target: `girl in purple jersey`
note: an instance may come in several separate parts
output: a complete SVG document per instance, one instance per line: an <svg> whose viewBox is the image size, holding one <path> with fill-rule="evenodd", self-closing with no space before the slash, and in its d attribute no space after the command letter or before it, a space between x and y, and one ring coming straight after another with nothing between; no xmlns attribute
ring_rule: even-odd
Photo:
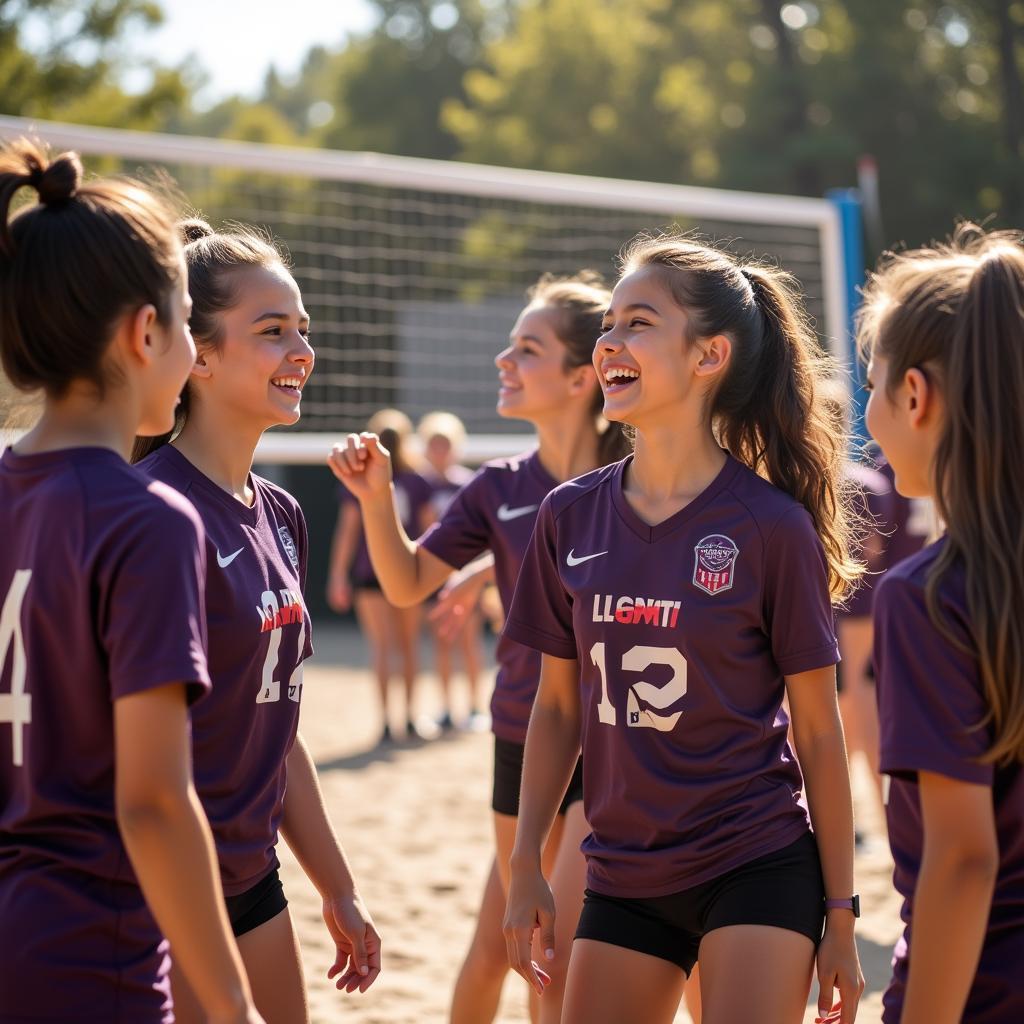
<svg viewBox="0 0 1024 1024"><path fill-rule="evenodd" d="M433 606L427 616L433 634L436 670L442 688L443 710L438 724L443 731L454 728L452 693L453 652L458 648L468 684L470 705L469 725L484 721L482 681L481 616L475 604L468 608L448 602ZM422 445L425 464L424 476L431 488L431 522L439 520L459 491L472 477L472 471L459 462L466 435L465 426L459 418L450 412L436 411L425 415L417 424L417 433ZM466 614L449 614L451 607L457 607Z"/></svg>
<svg viewBox="0 0 1024 1024"><path fill-rule="evenodd" d="M279 878L275 849L279 830L322 897L322 913L337 953L327 975L348 991L366 991L380 971L380 942L325 810L313 762L297 728L302 686L302 662L311 654L310 623L303 597L308 546L304 518L290 494L250 471L256 446L265 429L298 421L302 391L314 366L307 313L281 251L256 232L242 228L218 234L200 220L185 223L185 255L192 306L190 323L198 352L172 433L136 447L141 469L185 494L197 507L206 529L209 572L206 593L212 697L192 718L196 786L212 826L230 918L256 1002L268 1024L302 1024L309 1016L298 942ZM173 975L179 1022L199 1022L203 1016L185 976Z"/></svg>
<svg viewBox="0 0 1024 1024"><path fill-rule="evenodd" d="M671 1021L697 956L705 1024L754 1020L785 1024L801 1021L816 959L821 1012L833 1014L833 989L839 987L843 1024L853 1022L863 984L854 939L852 800L835 689L836 646L831 598L840 598L859 570L849 556L848 517L840 482L844 441L815 392L822 362L789 278L774 269L739 265L732 257L680 237L639 238L628 248L594 354L609 419L633 425L636 449L625 461L559 486L543 501L504 634L543 652L541 680L529 727L505 929L511 964L541 993L544 982L530 952L536 931L545 956L566 956L551 894L539 866L542 843L582 740L588 888L568 967L563 1022ZM788 745L783 696L788 695L800 767ZM814 833L799 799L805 781Z"/></svg>
<svg viewBox="0 0 1024 1024"><path fill-rule="evenodd" d="M415 543L402 528L393 506L390 457L374 434L352 435L329 456L332 470L360 501L373 564L388 597L397 604L415 604L437 589L454 572L490 550L495 562L475 573L470 587L494 579L507 609L541 500L556 483L617 458L624 447L619 429L600 422L601 395L589 357L609 295L596 276L587 273L571 279L542 278L512 329L510 343L496 358L500 386L497 411L504 417L527 420L537 428L539 447L518 457L490 462L461 490L436 525ZM451 1012L453 1024L480 1024L494 1019L508 965L501 934L501 917L518 805L523 743L538 679L539 659L522 645L502 640L498 647L499 670L491 707L495 738L494 815L497 855L487 883L472 944L457 981ZM580 805L579 774L562 786L544 852L543 867L570 928L582 900L583 864L578 845L589 830ZM566 961L549 962L547 996L532 1011L535 1021L558 1021Z"/></svg>
<svg viewBox="0 0 1024 1024"><path fill-rule="evenodd" d="M21 140L0 151L0 355L6 376L17 389L44 394L39 422L0 459L0 810L0 1017L6 1023L156 1024L172 1022L167 939L210 1021L258 1023L223 905L210 834L193 789L189 753L189 704L208 691L202 590L205 571L201 524L187 501L128 466L133 435L166 431L195 352L189 333L186 274L172 216L157 197L128 180L82 180L82 165L73 153L50 162L38 146ZM39 200L8 221L9 203L23 186L36 190ZM159 580L160 601L148 600L152 581Z"/></svg>
<svg viewBox="0 0 1024 1024"><path fill-rule="evenodd" d="M883 999L885 1024L1008 1024L1024 1020L1024 583L1024 416L1024 247L1019 233L985 233L965 224L950 244L890 257L867 285L859 338L868 363L867 426L887 457L899 492L909 498L933 498L946 535L890 570L877 588L875 604L875 656L881 727L881 769L889 778L887 819L905 930L895 951L893 979Z"/></svg>
<svg viewBox="0 0 1024 1024"><path fill-rule="evenodd" d="M359 504L346 489L339 488L342 494L330 556L327 595L332 610L343 613L354 605L360 627L369 644L373 666L377 679L383 725L380 743L392 743L389 707L392 656L396 648L404 685L406 721L405 734L408 739L419 738L414 708L416 683L419 669L419 644L422 621L422 606L397 607L387 599L375 574L366 541ZM393 454L395 495L400 517L406 529L418 535L434 521L431 503L432 487L418 471L409 450L413 427L408 417L397 409L383 409L374 414L367 425L369 431L383 437Z"/></svg>

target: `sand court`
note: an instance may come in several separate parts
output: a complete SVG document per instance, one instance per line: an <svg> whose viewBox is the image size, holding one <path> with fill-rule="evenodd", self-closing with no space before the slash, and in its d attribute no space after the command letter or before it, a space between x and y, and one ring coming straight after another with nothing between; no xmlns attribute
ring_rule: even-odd
<svg viewBox="0 0 1024 1024"><path fill-rule="evenodd" d="M282 842L280 849L285 886L301 941L313 1024L431 1024L445 1021L454 980L472 933L480 894L493 851L489 808L492 747L491 734L460 733L427 743L401 744L384 751L371 750L378 734L377 702L362 640L355 627L343 624L315 630L316 654L305 670L300 727L316 760L328 806L383 940L384 970L368 994L338 994L325 976L334 956L317 895ZM881 1019L881 995L888 980L891 948L899 932L899 902L891 884L891 862L885 843L875 842L857 860L857 882L864 914L857 930L860 955L867 982L857 1022L875 1024ZM500 1022L528 1022L525 984L510 973L503 995ZM858 817L875 835L881 834L868 799L867 778L854 772ZM424 672L419 713L429 713L439 707L436 677ZM685 1011L679 1011L677 1024L690 1021ZM424 667L430 667L429 649L424 647ZM813 1001L804 1024L816 1016Z"/></svg>

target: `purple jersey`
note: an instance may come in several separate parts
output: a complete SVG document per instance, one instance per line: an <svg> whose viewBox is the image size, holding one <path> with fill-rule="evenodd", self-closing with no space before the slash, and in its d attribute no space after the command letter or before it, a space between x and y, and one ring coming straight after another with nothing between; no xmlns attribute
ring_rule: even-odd
<svg viewBox="0 0 1024 1024"><path fill-rule="evenodd" d="M895 490L893 469L883 457L879 459L879 471L889 480L892 487L891 517L887 533L884 567L888 569L920 551L935 532L935 516L933 504L930 499L904 497Z"/></svg>
<svg viewBox="0 0 1024 1024"><path fill-rule="evenodd" d="M443 516L419 541L427 551L458 569L489 549L494 555L496 583L504 609L509 610L522 561L527 551L540 503L558 483L543 467L536 450L512 458L495 460L484 465L455 498ZM491 703L492 727L496 736L509 742L523 743L539 679L541 658L534 650L503 634L497 645L498 674Z"/></svg>
<svg viewBox="0 0 1024 1024"><path fill-rule="evenodd" d="M871 615L874 589L879 575L886 567L886 551L894 518L894 493L891 482L880 470L864 463L848 462L844 468L846 482L853 485L855 508L866 520L865 533L853 555L865 563L866 573L858 582L853 593L839 609L839 614L849 618L863 618Z"/></svg>
<svg viewBox="0 0 1024 1024"><path fill-rule="evenodd" d="M404 529L410 537L417 537L421 531L425 510L430 506L433 492L432 485L422 476L410 469L394 472L393 478L395 506ZM349 572L354 587L378 587L365 535L361 532L357 548ZM338 484L341 502L357 504L357 500L343 484Z"/></svg>
<svg viewBox="0 0 1024 1024"><path fill-rule="evenodd" d="M168 948L145 902L127 857L115 816L113 704L118 699L171 683L187 682L190 700L208 689L203 600L204 557L202 528L194 510L180 495L140 474L115 453L96 447L21 456L8 449L0 459L0 736L0 1016L5 1024L44 1021L132 1024L171 1020Z"/></svg>
<svg viewBox="0 0 1024 1024"><path fill-rule="evenodd" d="M707 489L680 511L653 527L638 517L624 496L622 480L632 457L559 486L542 505L506 626L506 636L552 656L579 661L585 813L593 833L584 841L589 887L610 896L646 898L682 891L792 843L809 829L799 801L803 780L786 738L788 721L782 709L784 676L833 665L838 658L823 549L804 508L731 457Z"/></svg>
<svg viewBox="0 0 1024 1024"><path fill-rule="evenodd" d="M435 520L439 520L444 514L456 495L473 477L473 471L463 465L451 465L442 476L433 471L425 474L425 478L431 488L430 508Z"/></svg>
<svg viewBox="0 0 1024 1024"><path fill-rule="evenodd" d="M881 770L890 776L886 818L895 866L894 883L904 900L901 915L906 926L894 956L894 976L884 998L884 1021L893 1024L900 1019L913 943L913 906L923 850L923 828L917 781L919 770L992 787L999 851L999 867L983 949L963 1018L973 1024L1006 1024L1024 1020L1024 987L1021 972L1024 961L1024 768L1018 763L1002 768L978 761L991 744L991 729L974 729L987 710L967 606L963 568L955 565L939 582L939 613L965 651L945 637L933 623L926 607L925 583L946 539L941 539L889 572L877 589L875 613L875 658L881 729Z"/></svg>
<svg viewBox="0 0 1024 1024"><path fill-rule="evenodd" d="M256 501L250 509L208 479L175 448L167 444L139 464L142 470L186 495L201 515L206 532L208 572L206 594L209 641L209 666L214 692L193 713L193 755L196 787L213 830L225 895L239 895L267 875L277 864L275 850L286 784L285 762L296 735L302 686L302 662L312 653L309 619L303 599L308 544L304 519L295 499L255 473L249 477Z"/></svg>

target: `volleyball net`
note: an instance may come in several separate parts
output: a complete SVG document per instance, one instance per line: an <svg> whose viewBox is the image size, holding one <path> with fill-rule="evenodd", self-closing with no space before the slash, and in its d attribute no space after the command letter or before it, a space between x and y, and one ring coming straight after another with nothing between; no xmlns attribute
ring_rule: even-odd
<svg viewBox="0 0 1024 1024"><path fill-rule="evenodd" d="M847 266L841 214L830 200L736 192L348 152L272 146L0 117L0 137L35 135L57 151L74 149L91 172L127 174L171 182L187 206L217 227L235 221L267 229L288 249L308 313L318 365L304 393L302 422L293 429L269 431L260 450L260 462L288 464L320 462L333 438L361 427L381 407L398 407L414 419L436 408L457 413L469 430L466 459L474 461L522 449L524 425L502 420L495 414L496 378L493 357L504 346L527 289L542 273L569 274L590 267L613 281L615 253L636 233L679 226L739 254L774 260L798 278L823 345L849 364L850 282L862 269Z"/></svg>

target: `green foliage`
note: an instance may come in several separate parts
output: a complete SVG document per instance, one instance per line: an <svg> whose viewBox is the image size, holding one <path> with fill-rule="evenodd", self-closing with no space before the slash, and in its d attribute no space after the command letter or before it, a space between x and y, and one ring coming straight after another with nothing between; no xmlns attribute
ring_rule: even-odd
<svg viewBox="0 0 1024 1024"><path fill-rule="evenodd" d="M1024 221L1024 96L1021 65L1024 43L1024 0L525 0L376 0L376 27L336 51L314 46L294 83L268 72L260 102L231 98L202 113L189 105L199 80L195 71L152 67L149 87L130 94L119 84L132 62L124 43L129 28L158 22L161 8L148 0L0 0L0 110L29 116L188 132L280 144L305 144L751 190L820 194L829 187L855 184L857 157L870 153L879 164L886 240L914 243L947 233L955 216L992 217L1001 225ZM28 53L17 30L27 20L47 30Z"/></svg>
<svg viewBox="0 0 1024 1024"><path fill-rule="evenodd" d="M159 3L139 0L0 0L0 110L8 114L95 124L155 128L163 125L189 99L190 85L182 71L134 64L125 50L125 37L132 29L157 26L163 17ZM118 84L121 73L130 66L150 74L151 82L142 92L129 94ZM20 37L26 26L32 28L34 44L30 52Z"/></svg>

